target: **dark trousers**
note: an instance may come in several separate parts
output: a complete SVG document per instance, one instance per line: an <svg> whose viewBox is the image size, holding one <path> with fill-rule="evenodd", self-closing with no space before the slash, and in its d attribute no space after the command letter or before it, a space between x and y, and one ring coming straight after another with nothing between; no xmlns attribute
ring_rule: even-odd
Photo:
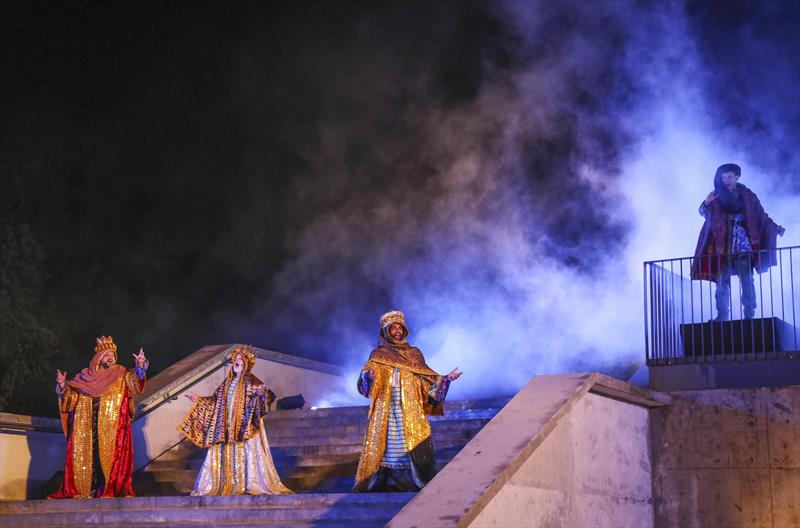
<svg viewBox="0 0 800 528"><path fill-rule="evenodd" d="M744 319L752 319L757 305L753 275L753 262L751 253L729 255L726 265L721 269L720 278L717 284L715 295L718 320L728 320L730 316L730 309L732 304L731 287L731 275L739 276L741 287L741 304L743 308Z"/></svg>

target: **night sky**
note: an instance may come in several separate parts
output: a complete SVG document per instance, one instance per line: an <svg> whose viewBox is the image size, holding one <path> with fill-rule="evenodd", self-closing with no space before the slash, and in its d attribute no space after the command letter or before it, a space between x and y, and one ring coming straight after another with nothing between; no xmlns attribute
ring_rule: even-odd
<svg viewBox="0 0 800 528"><path fill-rule="evenodd" d="M757 192L769 214L788 229L780 245L797 245L800 228L800 10L796 2L530 1L522 2L58 2L0 2L0 411L54 415L54 368L75 372L88 364L96 335L114 335L124 365L141 345L152 360L151 375L206 344L241 342L351 367L363 362L377 337L379 314L396 307L407 312L411 337L443 373L458 365L464 372L462 397L511 392L533 374L590 368L623 373L643 359L641 328L641 261L690 255L701 223L695 209L710 189L716 165L733 160L743 165L742 182Z"/></svg>

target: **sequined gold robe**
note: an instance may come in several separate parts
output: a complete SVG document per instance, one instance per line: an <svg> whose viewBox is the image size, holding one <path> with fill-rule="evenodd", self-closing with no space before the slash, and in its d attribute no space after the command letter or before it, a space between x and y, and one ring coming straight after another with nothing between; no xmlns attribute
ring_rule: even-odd
<svg viewBox="0 0 800 528"><path fill-rule="evenodd" d="M144 373L139 377L134 370L124 370L102 395L96 398L83 393L67 384L61 396L59 405L64 421L67 444L64 480L58 491L48 498L75 498L135 496L132 487L133 461L133 447L131 431L131 424L134 413L133 397L143 391L145 382ZM99 469L94 467L96 453L101 473L95 475L97 487L93 490L93 473Z"/></svg>
<svg viewBox="0 0 800 528"><path fill-rule="evenodd" d="M418 349L408 346L398 350L379 348L373 351L362 372L371 372L372 385L368 389L358 388L364 395L370 397L369 422L355 479L354 491L365 491L370 478L379 470L386 447L392 388L392 378L396 368L399 372L402 410L406 447L415 471L424 484L435 476L436 466L430 426L425 416L443 414L444 393L438 401L429 396L439 386L443 386L446 394L446 383L443 378L425 364L424 358Z"/></svg>
<svg viewBox="0 0 800 528"><path fill-rule="evenodd" d="M224 495L293 493L281 483L273 462L264 428L263 417L267 408L267 388L258 378L247 372L237 378L231 372L224 382L220 385L212 396L198 398L187 416L177 429L198 447L208 448L207 455L196 481L192 495Z"/></svg>

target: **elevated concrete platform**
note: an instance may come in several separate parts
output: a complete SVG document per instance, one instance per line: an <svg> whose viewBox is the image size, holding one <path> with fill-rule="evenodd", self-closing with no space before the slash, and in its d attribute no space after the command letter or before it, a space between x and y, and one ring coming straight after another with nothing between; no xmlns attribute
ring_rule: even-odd
<svg viewBox="0 0 800 528"><path fill-rule="evenodd" d="M649 386L655 390L668 391L771 387L782 387L800 384L800 353L778 353L773 357L765 359L755 359L746 355L738 355L721 360L716 360L712 357L705 358L694 358L691 363L678 363L669 365L649 367Z"/></svg>

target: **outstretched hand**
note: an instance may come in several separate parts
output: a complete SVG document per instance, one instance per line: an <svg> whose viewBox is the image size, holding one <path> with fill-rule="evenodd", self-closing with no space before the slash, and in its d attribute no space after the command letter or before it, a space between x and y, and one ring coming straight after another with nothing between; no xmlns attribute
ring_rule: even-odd
<svg viewBox="0 0 800 528"><path fill-rule="evenodd" d="M135 359L136 365L140 368L144 368L147 363L147 358L146 358L142 348L141 347L138 353L139 354L132 354Z"/></svg>
<svg viewBox="0 0 800 528"><path fill-rule="evenodd" d="M458 368L454 368L446 377L449 381L453 381L459 378L462 374L463 373L458 370Z"/></svg>
<svg viewBox="0 0 800 528"><path fill-rule="evenodd" d="M63 372L59 370L61 369L57 369L57 384L60 389L63 389L66 383L66 379L67 373L66 371Z"/></svg>

